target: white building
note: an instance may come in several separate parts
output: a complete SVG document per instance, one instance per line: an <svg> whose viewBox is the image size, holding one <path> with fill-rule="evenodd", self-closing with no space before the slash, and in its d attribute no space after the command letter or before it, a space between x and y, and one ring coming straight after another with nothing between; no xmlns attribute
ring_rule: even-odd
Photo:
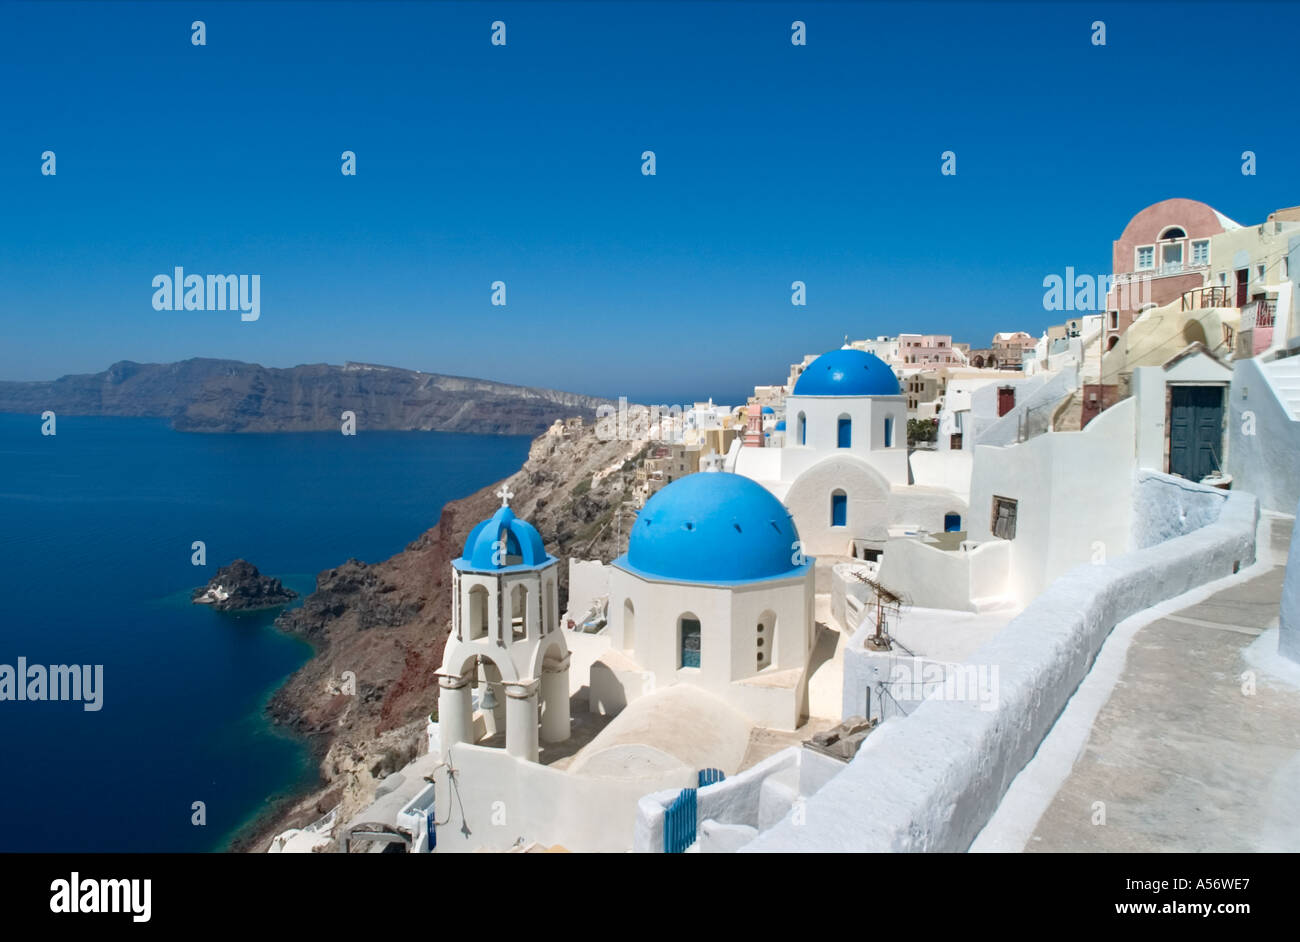
<svg viewBox="0 0 1300 942"><path fill-rule="evenodd" d="M460 742L475 743L481 735L475 724L471 688L482 684L482 734L491 736L504 730L507 753L532 762L538 760L539 711L541 738L548 742L565 741L570 735L569 690L569 654L558 616L558 559L547 553L537 529L516 517L508 505L509 491L502 488L503 507L472 530L460 558L453 560L453 622L439 674L439 734L443 751Z"/></svg>
<svg viewBox="0 0 1300 942"><path fill-rule="evenodd" d="M909 462L906 431L907 409L897 378L889 366L872 354L846 347L816 358L802 372L784 406L784 436L781 447L732 449L727 467L762 484L790 510L803 541L804 551L813 555L871 555L881 549L893 531L959 529L967 502L951 489L914 484Z"/></svg>
<svg viewBox="0 0 1300 942"><path fill-rule="evenodd" d="M725 700L760 726L795 730L807 716L807 666L815 638L813 561L803 555L794 521L776 497L747 478L724 472L700 472L671 483L647 502L630 533L628 552L614 561L610 575L609 634L614 653L593 665L591 680L592 697L608 702L626 701L629 676L646 692L643 674L653 675L652 690L683 683L700 687ZM624 689L612 695L606 688L612 684Z"/></svg>

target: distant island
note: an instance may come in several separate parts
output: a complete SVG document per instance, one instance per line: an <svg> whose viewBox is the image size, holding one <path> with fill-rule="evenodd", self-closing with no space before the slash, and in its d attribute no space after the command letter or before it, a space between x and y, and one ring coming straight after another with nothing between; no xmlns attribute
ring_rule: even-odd
<svg viewBox="0 0 1300 942"><path fill-rule="evenodd" d="M192 597L192 603L209 605L219 611L250 611L278 607L289 603L298 597L297 593L283 586L279 579L262 575L255 566L243 559L237 559L227 566L221 567L207 585L194 590Z"/></svg>
<svg viewBox="0 0 1300 942"><path fill-rule="evenodd" d="M578 416L594 418L596 409L608 400L558 391L362 363L301 365L289 368L272 368L231 360L195 358L171 364L145 364L122 360L101 373L68 375L55 380L26 382L0 381L0 412L39 414L49 409L61 415L154 417L168 419L175 430L191 432L263 432L339 431L343 411L354 412L357 430L414 430L503 435L539 435L557 419Z"/></svg>

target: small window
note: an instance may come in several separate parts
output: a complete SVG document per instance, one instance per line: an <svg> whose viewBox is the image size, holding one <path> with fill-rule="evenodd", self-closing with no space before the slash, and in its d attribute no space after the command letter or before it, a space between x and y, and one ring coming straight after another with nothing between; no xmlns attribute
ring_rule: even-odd
<svg viewBox="0 0 1300 942"><path fill-rule="evenodd" d="M832 494L831 501L831 526L836 527L842 527L846 526L847 513L847 497L844 491L837 490Z"/></svg>
<svg viewBox="0 0 1300 942"><path fill-rule="evenodd" d="M886 417L884 421L884 447L888 448L892 447L892 443L893 421L892 417Z"/></svg>
<svg viewBox="0 0 1300 942"><path fill-rule="evenodd" d="M1154 268L1154 246L1144 246L1137 249L1137 270L1148 270Z"/></svg>
<svg viewBox="0 0 1300 942"><path fill-rule="evenodd" d="M680 652L680 668L699 668L701 660L701 626L700 621L692 616L684 616L679 620L681 641Z"/></svg>
<svg viewBox="0 0 1300 942"><path fill-rule="evenodd" d="M1202 266L1209 264L1209 240L1199 240L1192 243L1192 264Z"/></svg>
<svg viewBox="0 0 1300 942"><path fill-rule="evenodd" d="M1018 504L1017 500L994 496L993 500L991 529L994 536L1001 539L1011 540L1015 538Z"/></svg>
<svg viewBox="0 0 1300 942"><path fill-rule="evenodd" d="M1186 238L1186 233L1181 227L1173 226L1164 230L1159 237L1159 241L1163 241Z"/></svg>
<svg viewBox="0 0 1300 942"><path fill-rule="evenodd" d="M842 448L847 448L851 447L852 430L852 419L846 415L842 415L838 418L837 429L837 447Z"/></svg>

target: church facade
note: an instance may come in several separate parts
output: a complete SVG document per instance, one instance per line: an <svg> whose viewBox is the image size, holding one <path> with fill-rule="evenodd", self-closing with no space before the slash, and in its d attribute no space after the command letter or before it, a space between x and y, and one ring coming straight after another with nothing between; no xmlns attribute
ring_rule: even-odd
<svg viewBox="0 0 1300 942"><path fill-rule="evenodd" d="M763 485L790 510L809 555L873 555L882 550L890 537L912 530L940 531L962 525L968 505L963 496L947 489L914 484L909 462L906 401L893 370L872 353L847 347L819 356L801 373L785 403L784 435L778 448L734 448L728 458L728 468Z"/></svg>

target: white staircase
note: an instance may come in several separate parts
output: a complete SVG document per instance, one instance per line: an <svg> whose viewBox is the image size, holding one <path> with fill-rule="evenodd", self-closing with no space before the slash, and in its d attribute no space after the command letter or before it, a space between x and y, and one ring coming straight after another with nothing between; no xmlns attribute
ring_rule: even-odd
<svg viewBox="0 0 1300 942"><path fill-rule="evenodd" d="M1292 356L1261 364L1263 372L1284 404L1292 420L1300 421L1300 356Z"/></svg>

